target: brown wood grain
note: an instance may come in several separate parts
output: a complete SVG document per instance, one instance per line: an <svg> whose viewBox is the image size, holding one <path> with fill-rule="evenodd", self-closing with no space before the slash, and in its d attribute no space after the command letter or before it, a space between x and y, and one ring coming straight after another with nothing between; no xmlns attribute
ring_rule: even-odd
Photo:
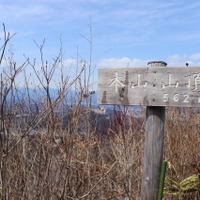
<svg viewBox="0 0 200 200"><path fill-rule="evenodd" d="M200 107L200 67L148 67L144 68L113 68L99 69L98 94L98 104L123 105L134 105L157 106L166 106L189 107Z"/></svg>
<svg viewBox="0 0 200 200"><path fill-rule="evenodd" d="M141 191L142 200L156 200L158 191L159 185L160 170L163 158L163 149L164 133L165 111L165 107L149 107L148 105L146 113L146 124L144 152L143 171L142 184Z"/></svg>

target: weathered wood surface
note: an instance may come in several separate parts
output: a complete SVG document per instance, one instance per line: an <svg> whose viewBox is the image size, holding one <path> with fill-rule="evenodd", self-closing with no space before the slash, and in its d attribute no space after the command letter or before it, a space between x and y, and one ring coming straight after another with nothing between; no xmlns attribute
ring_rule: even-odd
<svg viewBox="0 0 200 200"><path fill-rule="evenodd" d="M145 68L113 68L99 69L98 94L98 104L131 105L159 106L167 106L190 107L200 107L200 67L149 67Z"/></svg>
<svg viewBox="0 0 200 200"><path fill-rule="evenodd" d="M156 200L158 192L159 186L160 169L161 167L163 156L163 149L164 133L165 111L165 107L147 107L146 114L146 125L144 153L143 178L142 176L141 199L144 200Z"/></svg>

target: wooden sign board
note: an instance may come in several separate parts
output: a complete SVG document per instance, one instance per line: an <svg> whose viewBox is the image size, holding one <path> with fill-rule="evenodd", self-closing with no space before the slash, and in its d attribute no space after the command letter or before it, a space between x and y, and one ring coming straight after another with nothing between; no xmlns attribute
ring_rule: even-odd
<svg viewBox="0 0 200 200"><path fill-rule="evenodd" d="M121 105L133 105L156 106L166 106L189 107L200 107L200 67L149 67L145 68L113 68L99 69L98 94L98 104Z"/></svg>

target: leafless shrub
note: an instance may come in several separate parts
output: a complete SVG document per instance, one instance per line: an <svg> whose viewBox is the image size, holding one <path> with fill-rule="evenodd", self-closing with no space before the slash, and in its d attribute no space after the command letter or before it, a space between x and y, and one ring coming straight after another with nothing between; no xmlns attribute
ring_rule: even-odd
<svg viewBox="0 0 200 200"><path fill-rule="evenodd" d="M62 46L53 63L46 61L43 55L44 42L41 46L36 43L41 56L40 71L36 70L36 61L31 62L27 57L25 63L19 66L14 62L9 62L7 69L1 72L1 89L0 93L1 103L0 157L0 191L1 199L10 200L24 199L77 200L92 200L96 199L103 200L140 200L140 189L142 170L144 131L144 115L136 116L130 107L115 107L112 117L104 110L96 114L92 108L92 99L91 78L93 73L92 66L92 56L91 51L89 62L77 58L77 73L74 79L65 78L64 73L61 73L60 82L56 97L51 95L50 86L54 73L62 64ZM166 113L165 150L165 158L175 165L178 174L183 178L195 173L199 173L199 142L199 109L187 109L169 108ZM31 66L39 82L32 94L27 75L23 69ZM20 91L15 82L18 73L24 73L25 81L25 91ZM165 195L165 199L199 199L199 193L195 193L188 196L174 196ZM6 46L11 37L6 32L4 27L5 38L1 50L1 64L5 52ZM106 125L103 135L98 128L102 118ZM90 25L90 38L86 37L92 51L92 30ZM73 94L68 91L74 86L75 90ZM38 92L38 88L42 89L42 94Z"/></svg>

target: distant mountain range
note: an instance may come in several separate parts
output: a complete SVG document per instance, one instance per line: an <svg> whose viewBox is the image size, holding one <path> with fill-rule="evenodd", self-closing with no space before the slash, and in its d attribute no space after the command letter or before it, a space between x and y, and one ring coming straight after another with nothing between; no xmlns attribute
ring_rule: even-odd
<svg viewBox="0 0 200 200"><path fill-rule="evenodd" d="M42 88L38 88L34 89L30 88L26 89L27 88L18 88L13 90L13 94L19 98L17 99L22 99L29 98L33 100L33 101L37 101L46 96L46 91ZM108 112L112 113L114 108L114 106L112 105L101 105L97 104L97 97L98 95L96 91L94 91L88 94L82 94L83 100L82 104L85 105L86 99L92 102L91 103L92 108L97 110L101 107L107 111ZM75 101L79 99L77 98L80 98L80 92L78 92L74 90L69 90L67 91L66 92L66 98L68 98ZM50 88L49 91L52 100L55 100L58 96L59 91L58 89ZM131 107L131 111L133 111L136 115L140 115L141 113L141 106L128 106ZM10 94L8 96L8 100L9 100L11 96L11 91Z"/></svg>

